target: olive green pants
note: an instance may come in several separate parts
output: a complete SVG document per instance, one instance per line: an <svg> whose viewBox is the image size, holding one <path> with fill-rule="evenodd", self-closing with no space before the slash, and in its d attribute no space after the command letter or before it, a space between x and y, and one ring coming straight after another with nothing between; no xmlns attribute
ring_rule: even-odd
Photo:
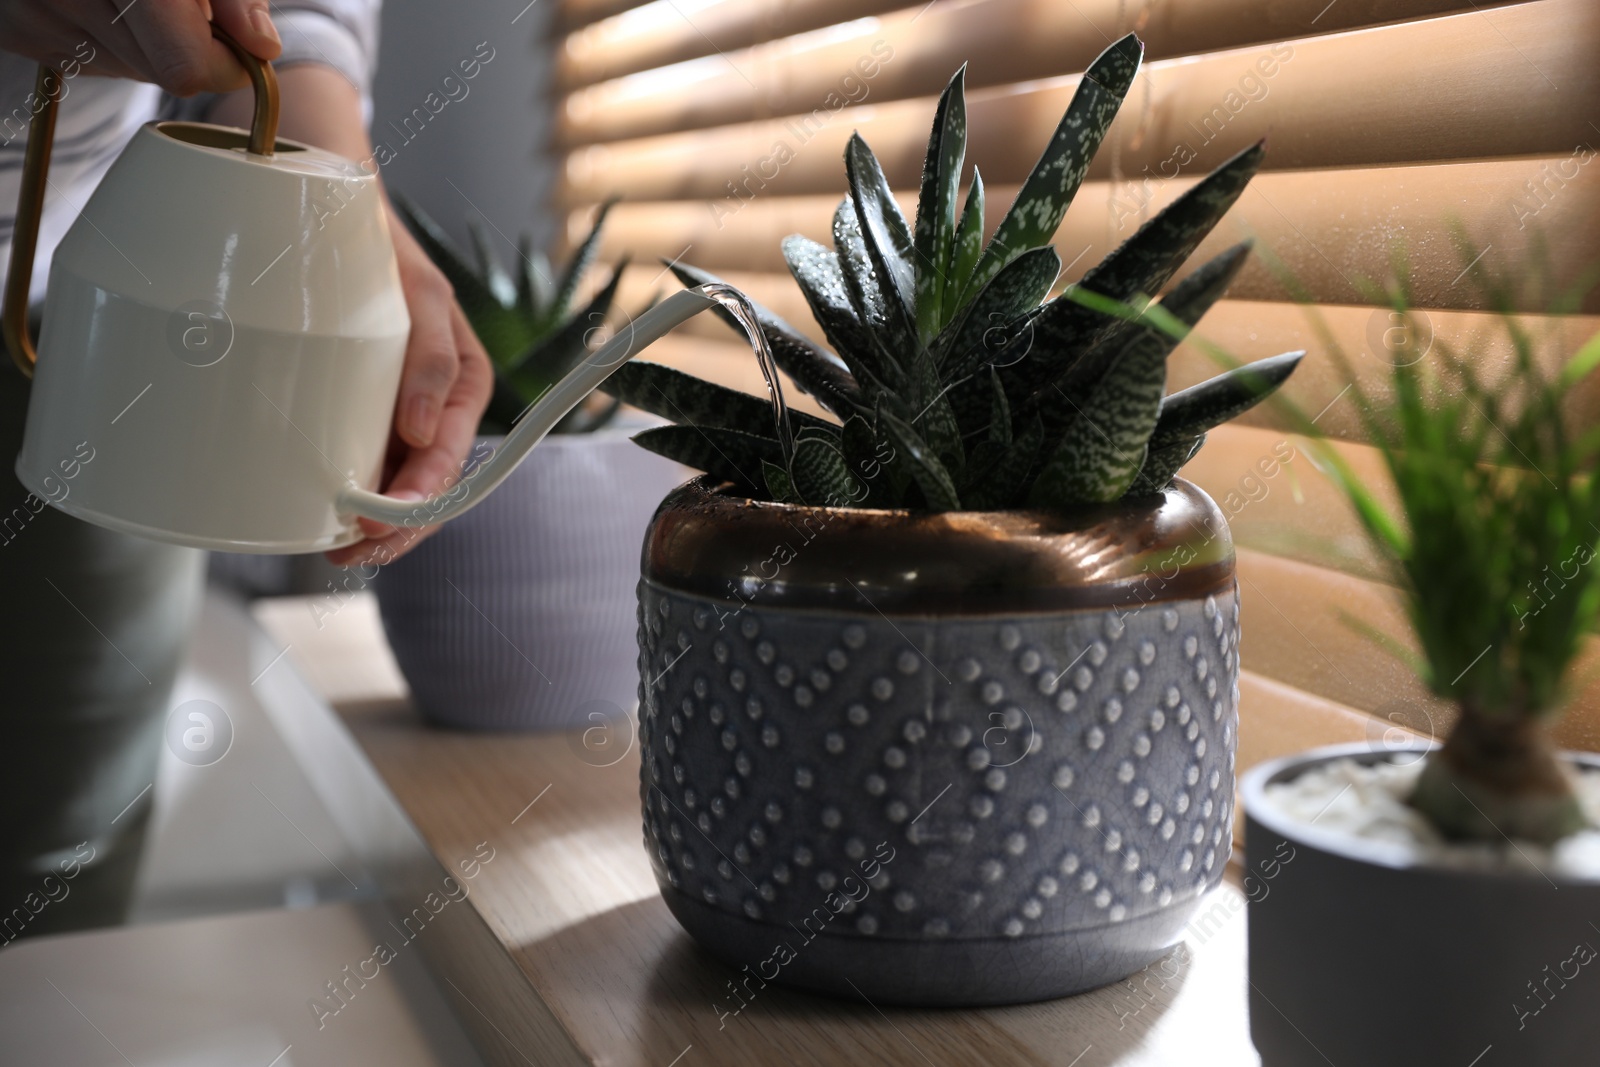
<svg viewBox="0 0 1600 1067"><path fill-rule="evenodd" d="M204 553L117 534L72 518L28 494L12 473L26 414L28 382L7 362L0 365L0 680L0 947L21 936L121 922L127 909L150 811L171 689L202 589ZM115 426L104 437L62 461L63 486L68 494L85 454L117 447Z"/></svg>

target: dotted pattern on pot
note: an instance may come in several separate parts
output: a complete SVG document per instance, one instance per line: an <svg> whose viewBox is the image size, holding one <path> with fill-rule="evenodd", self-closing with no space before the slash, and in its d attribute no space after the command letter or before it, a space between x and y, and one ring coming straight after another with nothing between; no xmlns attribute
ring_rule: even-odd
<svg viewBox="0 0 1600 1067"><path fill-rule="evenodd" d="M1118 923L1188 900L1219 882L1230 852L1237 721L1238 593L1119 611L1085 611L1018 618L889 619L881 615L759 609L680 594L643 580L640 584L641 776L645 842L659 883L734 915L781 925L827 915L830 892L847 900L829 933L907 937L1020 937Z"/></svg>

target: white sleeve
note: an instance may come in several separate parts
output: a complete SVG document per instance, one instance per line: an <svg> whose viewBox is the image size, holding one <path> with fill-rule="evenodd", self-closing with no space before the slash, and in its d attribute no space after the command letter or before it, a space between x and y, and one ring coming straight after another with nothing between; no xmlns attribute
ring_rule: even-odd
<svg viewBox="0 0 1600 1067"><path fill-rule="evenodd" d="M361 94L363 123L371 124L371 82L375 70L381 0L276 0L270 9L284 47L274 66L280 70L310 63L321 64L343 75ZM195 120L204 119L216 97L211 93L179 98L165 94L160 118Z"/></svg>
<svg viewBox="0 0 1600 1067"><path fill-rule="evenodd" d="M282 68L308 63L320 63L341 73L362 93L364 101L369 101L377 48L380 0L278 0L272 7L273 19L282 39L284 50L275 65Z"/></svg>

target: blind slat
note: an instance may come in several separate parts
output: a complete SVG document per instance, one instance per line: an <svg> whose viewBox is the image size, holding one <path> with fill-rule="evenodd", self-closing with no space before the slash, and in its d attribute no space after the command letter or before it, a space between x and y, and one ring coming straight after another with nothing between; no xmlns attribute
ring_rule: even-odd
<svg viewBox="0 0 1600 1067"><path fill-rule="evenodd" d="M864 97L874 103L938 93L955 68L967 61L969 89L1081 72L1120 33L1137 29L1145 43L1147 59L1194 55L1263 42L1310 37L1378 23L1492 6L1447 0L1304 0L1266 5L1257 0L1217 0L1207 3L1164 3L1148 19L1118 18L1118 0L1096 0L1091 4L1064 4L1057 0L971 0L911 7L884 17L645 71L571 92L558 119L558 136L564 144L589 143L794 114L826 106L831 94L842 100ZM1354 74L1387 80L1393 72L1375 68ZM1482 18L1500 18L1499 12L1479 11Z"/></svg>
<svg viewBox="0 0 1600 1067"><path fill-rule="evenodd" d="M1240 774L1257 764L1324 745L1367 741L1382 745L1387 731L1396 728L1396 724L1376 719L1368 714L1245 669L1239 673L1239 744L1235 772ZM1400 734L1389 737L1391 744L1399 742Z"/></svg>
<svg viewBox="0 0 1600 1067"><path fill-rule="evenodd" d="M560 0L560 14L561 24L569 29L573 29L605 19L611 18L644 5L644 0Z"/></svg>
<svg viewBox="0 0 1600 1067"><path fill-rule="evenodd" d="M594 23L568 36L562 44L557 65L557 84L570 89L652 68L686 61L707 55L743 49L755 44L895 10L904 0L732 0L685 9L672 0L656 0L617 17Z"/></svg>
<svg viewBox="0 0 1600 1067"><path fill-rule="evenodd" d="M1461 219L1486 269L1528 263L1536 247L1534 235L1600 234L1600 169L1567 156L1426 166L1261 174L1197 252L1194 264L1249 236L1278 257L1315 301L1359 304L1357 279L1386 277L1391 255L1402 238L1412 258L1415 304L1430 308L1473 308L1480 296L1461 272L1467 261L1456 250L1452 219ZM680 259L713 271L783 271L780 240L795 232L828 243L837 196L757 198L731 213L719 213L716 205L682 201L618 204L607 221L602 255L615 260L626 250L638 257ZM1055 243L1069 280L1077 277L1193 181L1180 178L1153 189L1144 211L1108 182L1085 183L1059 231ZM1553 280L1564 286L1574 283L1593 260L1589 241L1553 241L1548 252ZM1235 282L1232 293L1242 299L1285 300L1291 295L1257 254ZM584 209L569 215L569 240L587 231L592 213ZM991 191L993 225L1015 190L998 187ZM1582 310L1600 312L1600 292L1591 289ZM1557 182L1536 198L1533 182ZM910 212L915 204L902 193L902 205Z"/></svg>
<svg viewBox="0 0 1600 1067"><path fill-rule="evenodd" d="M1122 175L1135 181L1201 174L1270 131L1267 166L1279 169L1363 166L1518 155L1563 154L1600 137L1572 100L1600 100L1600 7L1591 0L1553 0L1498 13L1494 23L1476 13L1344 35L1146 65L1090 171L1091 179L1111 178L1112 158L1118 155ZM857 129L872 146L892 183L912 189L919 180L934 97L866 107L578 148L566 156L564 188L574 204L618 194L634 200L709 199L733 209L749 197L827 193L840 187L844 144ZM1026 177L1076 89L1078 77L973 92L968 99L968 151L990 183L1018 183ZM1388 71L1385 78L1351 77L1363 65ZM1549 17L1562 20L1563 34L1548 33Z"/></svg>
<svg viewBox="0 0 1600 1067"><path fill-rule="evenodd" d="M1212 429L1199 453L1180 473L1210 494L1227 517L1235 545L1337 570L1374 581L1393 581L1383 569L1345 496L1312 462L1306 439L1281 430L1234 423ZM1376 489L1385 507L1394 507L1382 458L1374 447L1346 442L1328 442L1353 471Z"/></svg>
<svg viewBox="0 0 1600 1067"><path fill-rule="evenodd" d="M1411 668L1388 654L1346 620L1354 618L1410 648L1416 647L1395 588L1250 549L1238 549L1242 615L1245 620L1240 647L1242 665L1295 687L1402 724L1441 738L1454 714L1452 707L1429 694ZM1555 734L1558 743L1592 747L1600 735L1600 638L1587 636L1569 674L1577 689Z"/></svg>

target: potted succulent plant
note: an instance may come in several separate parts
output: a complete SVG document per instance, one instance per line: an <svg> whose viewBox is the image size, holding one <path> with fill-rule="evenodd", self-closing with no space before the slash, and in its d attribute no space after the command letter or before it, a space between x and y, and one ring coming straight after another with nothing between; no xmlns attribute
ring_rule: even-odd
<svg viewBox="0 0 1600 1067"><path fill-rule="evenodd" d="M493 497L385 568L374 584L386 635L422 714L439 725L482 729L567 728L623 715L633 696L633 559L655 502L685 475L675 463L638 451L620 430L608 429L618 404L598 397L573 412ZM481 228L472 227L475 255L469 260L418 207L399 200L401 213L454 287L457 297L496 368L495 392L481 425L483 455L535 399L587 355L608 316L623 266L580 311L571 310L581 279L594 257L607 206L557 279L547 258L523 242L516 282L505 272Z"/></svg>
<svg viewBox="0 0 1600 1067"><path fill-rule="evenodd" d="M1274 357L1164 398L1165 360L1176 343L1159 330L1085 306L1160 292L1241 192L1262 158L1259 145L1236 156L1179 198L1061 296L1047 301L1062 265L1049 243L1139 66L1143 46L1130 34L1096 59L1018 197L985 245L981 179L958 201L967 126L961 71L938 100L914 225L902 217L870 148L854 136L845 155L849 192L833 218L834 249L791 236L783 252L834 352L829 353L762 308L754 312L775 362L838 421L786 410L775 375L771 403L644 362L623 366L603 388L674 423L636 436L641 445L708 472L664 501L645 540L639 596L641 787L647 844L665 901L692 936L742 972L721 1009L732 1012L768 980L899 1004L996 1004L1054 997L1120 979L1169 951L1200 896L1221 878L1231 844L1238 624L1232 544L1217 505L1174 474L1213 426L1257 402L1289 375L1300 355ZM1159 305L1180 322L1194 323L1226 287L1246 255L1243 246L1225 252L1172 287ZM714 280L680 266L685 283Z"/></svg>
<svg viewBox="0 0 1600 1067"><path fill-rule="evenodd" d="M1250 869L1271 870L1268 891L1250 894L1249 923L1252 1033L1265 1064L1573 1064L1592 1061L1600 1042L1593 973L1600 935L1600 757L1556 751L1546 730L1572 680L1572 662L1593 628L1600 603L1600 494L1594 481L1596 434L1572 418L1564 396L1600 362L1600 335L1591 340L1553 377L1540 370L1536 340L1509 315L1503 320L1514 352L1497 383L1492 365L1436 339L1425 359L1399 361L1380 399L1355 386L1350 390L1391 477L1402 517L1393 516L1329 448L1320 463L1346 494L1404 598L1417 649L1415 668L1430 691L1455 705L1456 719L1442 745L1345 746L1316 750L1253 768L1242 785ZM1504 307L1499 284L1489 279L1490 307ZM1402 286L1393 307L1409 311Z"/></svg>

